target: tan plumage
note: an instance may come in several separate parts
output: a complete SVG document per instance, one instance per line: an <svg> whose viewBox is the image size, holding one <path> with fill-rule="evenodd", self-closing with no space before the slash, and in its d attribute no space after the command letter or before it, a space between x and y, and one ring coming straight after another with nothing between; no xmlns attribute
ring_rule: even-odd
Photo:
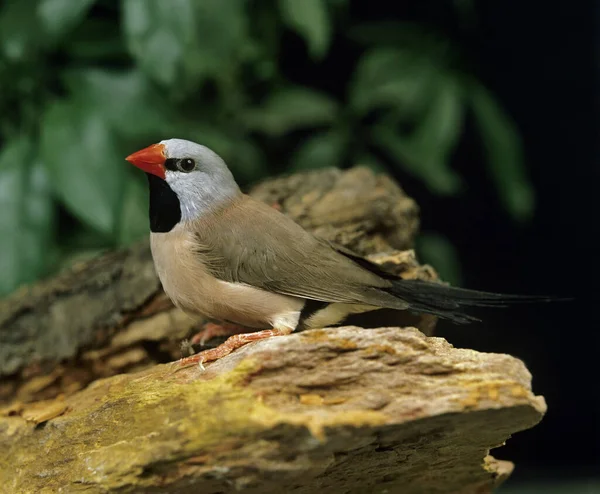
<svg viewBox="0 0 600 494"><path fill-rule="evenodd" d="M306 326L336 324L348 313L375 309L387 302L389 307L404 309L408 306L392 295L382 292L379 288L390 287L391 283L360 267L337 251L329 244L313 236L287 217L272 208L245 195L239 194L225 205L188 222L181 223L168 233L151 233L151 245L157 271L167 293L177 305L187 312L198 313L252 327L262 328L297 322L305 299L340 302L338 310L328 310L318 318L309 318Z"/></svg>
<svg viewBox="0 0 600 494"><path fill-rule="evenodd" d="M269 328L279 323L284 326L291 313L292 321L297 319L304 301L297 298L270 292L244 284L227 282L216 278L205 261L205 256L198 254L198 244L192 232L178 225L172 232L151 234L151 246L156 269L164 289L175 305L190 314L203 315L217 319L255 328ZM295 324L290 326L295 329Z"/></svg>

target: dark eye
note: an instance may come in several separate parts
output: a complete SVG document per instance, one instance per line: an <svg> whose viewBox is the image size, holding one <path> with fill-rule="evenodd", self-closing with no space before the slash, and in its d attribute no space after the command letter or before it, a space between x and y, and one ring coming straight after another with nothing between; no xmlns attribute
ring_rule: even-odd
<svg viewBox="0 0 600 494"><path fill-rule="evenodd" d="M177 166L179 170L183 172L188 173L194 170L195 168L195 162L193 159L187 158L186 159L182 159L179 161Z"/></svg>

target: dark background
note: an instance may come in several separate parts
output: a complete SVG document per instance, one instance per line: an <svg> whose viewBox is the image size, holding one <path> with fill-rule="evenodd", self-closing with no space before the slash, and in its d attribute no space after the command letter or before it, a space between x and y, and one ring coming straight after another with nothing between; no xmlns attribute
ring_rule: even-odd
<svg viewBox="0 0 600 494"><path fill-rule="evenodd" d="M482 151L470 122L452 162L456 169L470 177L468 191L458 198L441 198L430 193L418 180L396 173L397 178L421 207L422 229L443 232L458 251L465 286L510 293L549 294L575 298L570 302L482 313L486 322L478 327L457 327L440 321L436 334L446 336L455 346L512 354L524 360L533 375L534 392L545 396L549 409L541 424L516 436L494 454L500 458L510 458L518 466L506 489L525 483L535 486L565 482L565 492L599 488L573 479L600 478L600 401L598 361L600 319L597 312L600 240L600 226L596 218L600 177L598 137L598 12L593 2L572 2L560 8L542 7L537 2L510 1L477 3L478 27L465 39L451 10L431 9L431 2L400 6L381 1L356 2L355 17L419 19L436 25L465 45L478 74L495 93L516 122L521 133L530 174L537 193L536 211L531 223L521 226L510 219L496 198L490 178L481 172Z"/></svg>
<svg viewBox="0 0 600 494"><path fill-rule="evenodd" d="M539 200L536 217L530 228L515 229L502 220L498 211L481 193L472 199L474 208L482 207L475 230L480 233L469 238L465 229L457 237L456 242L465 243L461 250L471 285L490 286L497 282L502 290L514 285L529 293L559 293L576 297L576 303L555 307L515 312L516 318L503 317L494 329L498 337L481 343L517 355L526 361L534 377L535 390L546 397L550 410L541 425L509 443L505 451L520 464L515 480L544 470L559 479L578 472L598 475L600 470L600 436L598 426L600 411L597 358L599 318L595 310L600 292L596 283L599 272L600 231L594 214L598 211L597 185L600 174L598 163L598 18L597 2L573 2L566 8L541 9L532 3L511 1L489 5L482 13L482 28L487 34L482 37L478 57L485 75L519 123ZM478 252L494 252L493 256L476 256Z"/></svg>
<svg viewBox="0 0 600 494"><path fill-rule="evenodd" d="M474 178L465 197L449 200L432 197L416 183L402 182L422 207L422 228L443 231L457 248L463 268L465 286L509 292L556 294L576 297L575 302L546 306L516 308L495 314L480 328L458 328L440 323L438 333L448 337L453 344L488 351L509 353L523 359L532 373L535 393L545 395L549 411L540 425L513 438L495 455L516 461L517 468L509 486L523 480L549 478L564 480L572 476L600 476L600 393L598 385L598 295L600 231L596 217L600 174L598 146L598 10L594 2L573 2L561 7L541 7L538 2L509 1L481 3L478 11L480 23L477 35L468 43L483 79L493 88L521 129L528 164L539 202L532 223L521 227L510 221L494 197L489 180L477 173L481 151L468 133L454 160L455 166Z"/></svg>

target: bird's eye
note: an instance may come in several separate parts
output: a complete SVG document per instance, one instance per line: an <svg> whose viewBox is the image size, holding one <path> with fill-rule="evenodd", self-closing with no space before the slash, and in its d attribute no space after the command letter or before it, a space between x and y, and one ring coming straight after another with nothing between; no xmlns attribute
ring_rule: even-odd
<svg viewBox="0 0 600 494"><path fill-rule="evenodd" d="M181 159L178 164L177 166L180 171L186 173L188 173L194 170L195 166L195 162L193 159L187 158L185 159Z"/></svg>

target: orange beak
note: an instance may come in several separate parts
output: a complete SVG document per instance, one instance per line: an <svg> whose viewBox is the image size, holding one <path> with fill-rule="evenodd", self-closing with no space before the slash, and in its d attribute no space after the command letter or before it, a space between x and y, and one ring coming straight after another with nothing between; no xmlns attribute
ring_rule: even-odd
<svg viewBox="0 0 600 494"><path fill-rule="evenodd" d="M166 160L165 148L165 144L153 144L126 157L127 162L128 161L145 172L158 176L164 180L166 177L164 164Z"/></svg>

